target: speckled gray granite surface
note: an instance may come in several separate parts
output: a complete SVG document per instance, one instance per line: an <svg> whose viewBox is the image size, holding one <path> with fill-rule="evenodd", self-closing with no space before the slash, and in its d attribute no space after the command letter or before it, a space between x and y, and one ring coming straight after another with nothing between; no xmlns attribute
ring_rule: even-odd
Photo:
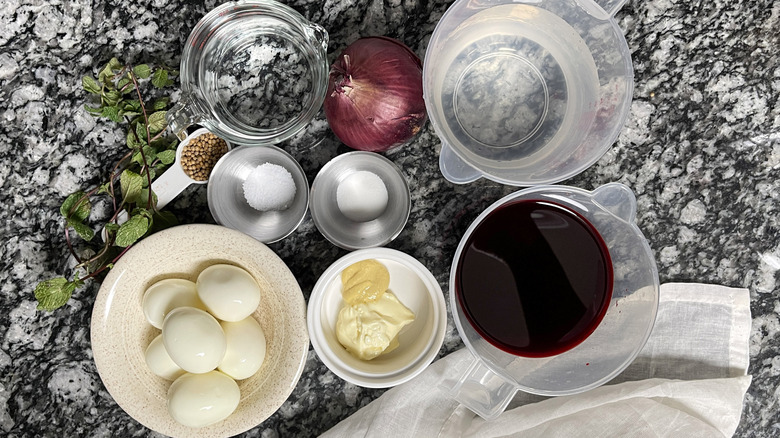
<svg viewBox="0 0 780 438"><path fill-rule="evenodd" d="M636 77L634 101L627 124L614 147L594 167L564 183L589 189L616 180L634 189L638 202L637 220L656 256L662 281L695 281L750 288L753 323L750 347L752 383L737 436L767 437L780 435L780 93L780 1L630 0L617 16L631 49ZM215 2L164 0L3 0L0 6L0 210L2 240L0 254L0 436L155 436L118 407L101 383L92 358L89 334L91 309L99 284L95 282L77 292L67 306L51 314L36 311L32 291L37 282L67 269L68 262L58 208L65 196L78 188L98 183L122 153L123 133L115 124L94 119L81 110L86 98L79 79L115 55L132 62L178 62L181 47L194 24ZM413 144L388 155L404 172L412 189L413 207L408 226L390 246L415 255L434 273L446 291L449 264L462 233L483 208L514 189L483 180L463 187L445 182L436 166L439 144L429 125ZM401 39L422 56L436 23L451 2L418 0L294 0L288 4L331 32L330 58L358 36L384 34ZM351 386L329 372L311 350L302 377L289 400L270 418L246 436L307 436L323 432L382 393ZM296 275L307 299L320 272L345 252L326 242L308 216L300 228L286 240L271 245ZM348 150L331 135L321 115L304 134L283 147L299 160L311 181L327 160ZM192 186L170 208L187 222L213 222L207 211L205 186ZM460 347L459 338L450 321L441 355Z"/></svg>

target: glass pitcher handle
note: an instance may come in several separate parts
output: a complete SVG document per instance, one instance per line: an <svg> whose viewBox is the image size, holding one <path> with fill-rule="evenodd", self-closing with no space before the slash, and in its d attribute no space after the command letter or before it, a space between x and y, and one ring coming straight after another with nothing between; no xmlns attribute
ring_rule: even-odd
<svg viewBox="0 0 780 438"><path fill-rule="evenodd" d="M329 35L326 29L319 25L315 23L310 23L308 29L307 29L310 36L312 38L320 45L323 50L327 53L327 49L329 41Z"/></svg>
<svg viewBox="0 0 780 438"><path fill-rule="evenodd" d="M473 358L473 363L454 386L448 389L450 396L486 420L494 419L504 411L517 392L517 387L485 366L480 360Z"/></svg>
<svg viewBox="0 0 780 438"><path fill-rule="evenodd" d="M199 117L194 113L192 101L189 96L182 94L181 100L174 105L166 114L166 120L173 134L177 136L180 140L184 140L188 135L186 131L187 127L199 121Z"/></svg>

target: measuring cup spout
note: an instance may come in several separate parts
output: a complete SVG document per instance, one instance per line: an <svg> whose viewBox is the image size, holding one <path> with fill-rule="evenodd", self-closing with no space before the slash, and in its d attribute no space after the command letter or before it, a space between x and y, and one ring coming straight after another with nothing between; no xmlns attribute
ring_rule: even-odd
<svg viewBox="0 0 780 438"><path fill-rule="evenodd" d="M483 176L481 172L469 165L453 152L452 147L442 141L442 146L439 158L440 169L444 177L449 181L456 184L465 184L475 181Z"/></svg>
<svg viewBox="0 0 780 438"><path fill-rule="evenodd" d="M593 198L593 202L606 211L623 220L629 223L634 223L636 215L636 198L630 188L620 183L608 183L594 190L592 194Z"/></svg>

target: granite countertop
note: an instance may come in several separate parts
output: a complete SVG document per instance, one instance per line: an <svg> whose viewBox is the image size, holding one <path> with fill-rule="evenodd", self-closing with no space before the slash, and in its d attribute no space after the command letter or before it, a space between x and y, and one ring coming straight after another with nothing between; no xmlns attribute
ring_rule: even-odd
<svg viewBox="0 0 780 438"><path fill-rule="evenodd" d="M589 189L614 181L624 183L637 194L637 222L655 253L662 282L702 282L749 288L753 318L749 373L755 377L746 398L738 436L765 437L780 435L780 83L780 2L765 0L750 2L668 0L629 1L616 16L632 54L635 73L634 100L627 123L614 147L590 169L562 183ZM81 75L93 73L113 55L129 62L163 62L177 66L184 41L199 18L219 2L184 0L93 1L5 0L0 5L0 208L2 240L0 262L0 434L11 436L154 436L120 409L103 386L93 363L89 332L91 310L99 285L96 281L77 291L66 306L52 313L36 311L33 290L37 282L67 271L69 264L58 206L71 191L99 183L122 152L124 132L114 123L92 118L82 109L87 97L81 88ZM458 242L472 220L491 203L516 189L485 180L458 187L444 180L437 166L439 143L429 123L415 143L386 155L402 168L412 189L413 207L407 227L390 246L415 256L435 274L446 293L449 267ZM452 1L338 1L292 0L287 3L330 32L330 58L359 36L386 35L400 39L422 56L437 21ZM383 393L350 385L329 372L311 349L300 381L285 405L247 436L309 436L324 431ZM294 234L270 247L289 265L307 299L320 272L346 252L325 241L308 217ZM310 181L329 159L348 150L329 131L321 114L304 135L283 146L302 163ZM192 186L169 207L186 223L213 222L207 207L205 186ZM441 356L462 346L450 317Z"/></svg>

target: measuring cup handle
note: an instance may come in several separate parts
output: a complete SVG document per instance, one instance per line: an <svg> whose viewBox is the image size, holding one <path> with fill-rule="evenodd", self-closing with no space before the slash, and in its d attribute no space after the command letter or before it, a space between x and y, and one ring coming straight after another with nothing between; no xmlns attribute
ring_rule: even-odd
<svg viewBox="0 0 780 438"><path fill-rule="evenodd" d="M324 51L327 52L327 48L329 41L329 35L326 29L319 25L312 22L309 26L309 35L316 41L317 41Z"/></svg>
<svg viewBox="0 0 780 438"><path fill-rule="evenodd" d="M517 387L485 366L480 360L473 358L473 362L466 372L461 376L459 381L449 390L450 396L486 420L494 419L504 411L517 392Z"/></svg>
<svg viewBox="0 0 780 438"><path fill-rule="evenodd" d="M634 194L630 188L620 183L608 183L598 188L592 192L593 202L605 210L611 213L615 216L629 223L634 223L636 215L636 199Z"/></svg>
<svg viewBox="0 0 780 438"><path fill-rule="evenodd" d="M184 140L187 136L186 128L199 121L199 118L195 115L192 102L189 96L182 94L181 100L174 105L166 114L166 120L171 130L180 140Z"/></svg>
<svg viewBox="0 0 780 438"><path fill-rule="evenodd" d="M177 161L167 170L152 183L152 189L157 198L157 208L162 209L188 186L192 183L192 180L186 175L179 162Z"/></svg>
<svg viewBox="0 0 780 438"><path fill-rule="evenodd" d="M451 146L443 142L439 159L440 170L445 178L449 181L456 184L465 184L475 181L483 176L478 170L469 165L454 153Z"/></svg>

